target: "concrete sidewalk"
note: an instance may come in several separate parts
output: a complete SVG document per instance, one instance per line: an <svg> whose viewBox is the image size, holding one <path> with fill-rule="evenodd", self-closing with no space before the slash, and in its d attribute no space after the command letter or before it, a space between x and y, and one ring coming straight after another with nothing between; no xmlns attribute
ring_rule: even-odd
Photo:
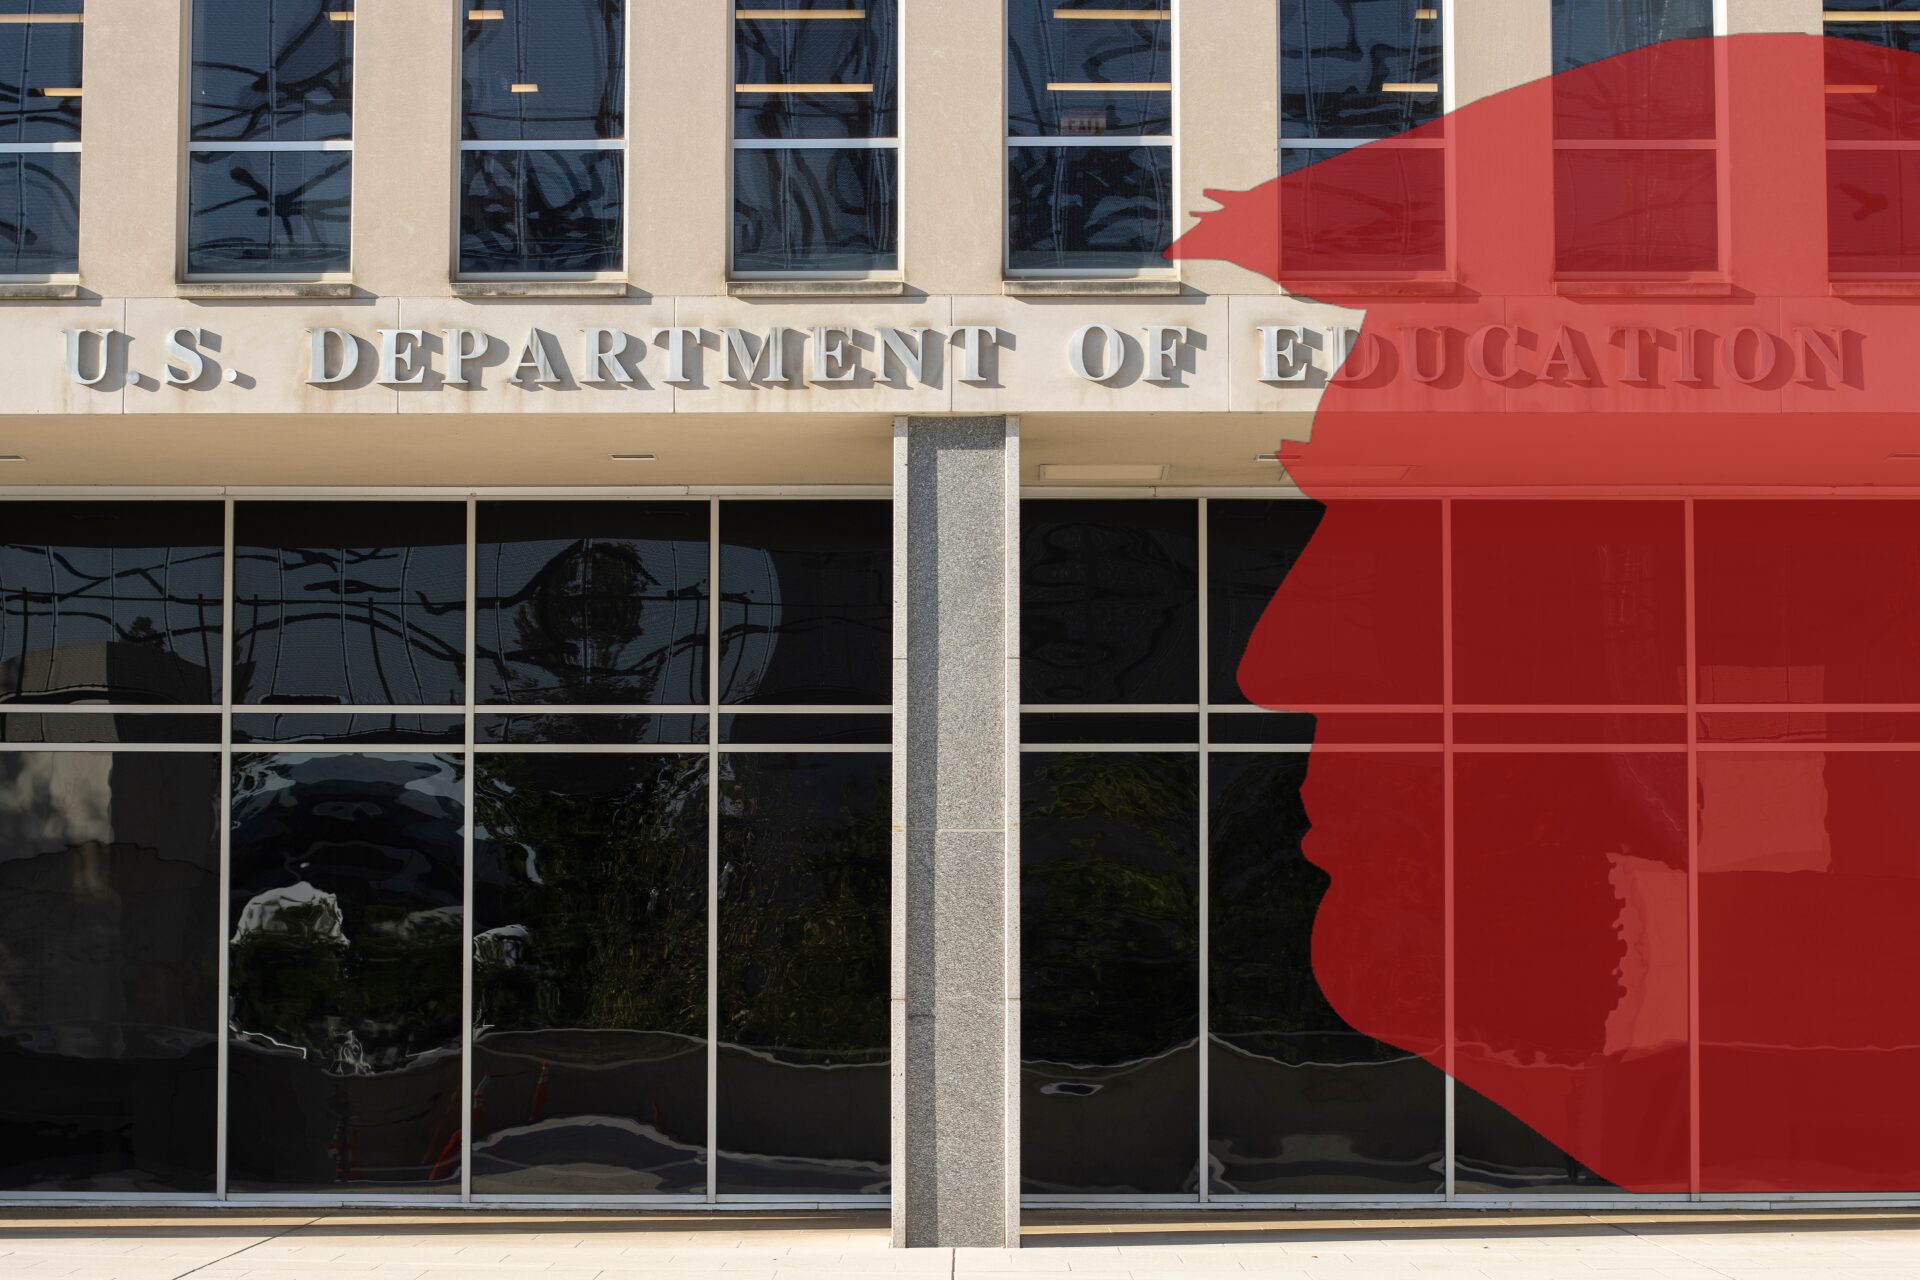
<svg viewBox="0 0 1920 1280"><path fill-rule="evenodd" d="M9 1280L239 1280L774 1280L840 1280L853 1275L1047 1277L1051 1280L1144 1280L1203 1273L1249 1273L1271 1280L1407 1280L1428 1275L1494 1280L1770 1280L1920 1277L1920 1213L1880 1211L1749 1214L1647 1213L1163 1214L1029 1213L1023 1250L889 1250L884 1216L869 1214L404 1213L125 1212L78 1210L0 1210L0 1275Z"/></svg>

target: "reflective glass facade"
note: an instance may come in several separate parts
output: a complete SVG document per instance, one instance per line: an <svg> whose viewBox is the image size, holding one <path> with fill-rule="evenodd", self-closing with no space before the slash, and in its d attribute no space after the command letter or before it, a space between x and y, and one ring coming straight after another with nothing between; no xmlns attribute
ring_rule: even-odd
<svg viewBox="0 0 1920 1280"><path fill-rule="evenodd" d="M1162 268L1173 230L1173 61L1171 0L1129 0L1121 4L1052 0L1010 0L1007 9L1008 196L1007 267L1013 274L1126 274Z"/></svg>
<svg viewBox="0 0 1920 1280"><path fill-rule="evenodd" d="M734 19L733 150L733 270L739 275L794 273L856 274L898 269L899 169L899 26L895 0L872 0L859 10L823 0L781 0L736 10Z"/></svg>
<svg viewBox="0 0 1920 1280"><path fill-rule="evenodd" d="M194 0L192 14L185 272L192 276L310 276L346 272L350 263L353 5L350 0Z"/></svg>
<svg viewBox="0 0 1920 1280"><path fill-rule="evenodd" d="M867 501L181 501L9 502L0 518L0 723L0 988L0 1190L323 1195L880 1195L889 1188L888 1040L891 528L887 503ZM882 645L877 684L861 646Z"/></svg>
<svg viewBox="0 0 1920 1280"><path fill-rule="evenodd" d="M468 7L462 19L462 104L458 267L463 276L586 274L619 270L623 260L625 69L625 0L580 0L535 4L520 0L503 0L501 7Z"/></svg>

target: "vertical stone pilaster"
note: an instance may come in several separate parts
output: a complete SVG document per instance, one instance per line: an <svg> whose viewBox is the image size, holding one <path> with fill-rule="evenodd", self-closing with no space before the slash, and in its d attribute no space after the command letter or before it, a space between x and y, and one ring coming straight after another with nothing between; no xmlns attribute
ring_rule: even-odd
<svg viewBox="0 0 1920 1280"><path fill-rule="evenodd" d="M903 1246L1011 1247L1018 1244L1018 1058L1017 765L1017 424L996 418L899 418L894 429L895 719L893 1029L894 1051L894 1243Z"/></svg>

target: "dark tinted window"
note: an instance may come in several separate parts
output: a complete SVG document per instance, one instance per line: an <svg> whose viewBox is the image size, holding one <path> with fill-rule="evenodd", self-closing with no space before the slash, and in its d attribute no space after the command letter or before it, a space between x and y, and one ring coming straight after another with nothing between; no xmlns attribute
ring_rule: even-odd
<svg viewBox="0 0 1920 1280"><path fill-rule="evenodd" d="M1022 503L1021 664L1022 702L1031 704L1188 703L1198 702L1198 510L1192 501L1029 501Z"/></svg>
<svg viewBox="0 0 1920 1280"><path fill-rule="evenodd" d="M348 268L351 202L351 154L334 151L284 150L237 152L196 150L190 157L189 186L188 270L197 273L312 273L344 271Z"/></svg>
<svg viewBox="0 0 1920 1280"><path fill-rule="evenodd" d="M0 154L0 274L43 275L77 271L80 157L77 153L29 154Z"/></svg>
<svg viewBox="0 0 1920 1280"><path fill-rule="evenodd" d="M884 1193L889 1179L890 767L886 753L829 755L737 754L722 756L720 828L717 1132L719 1191L770 1194Z"/></svg>
<svg viewBox="0 0 1920 1280"><path fill-rule="evenodd" d="M219 655L221 646L223 514L215 503L31 502L0 503L0 701L210 704L220 701Z"/></svg>
<svg viewBox="0 0 1920 1280"><path fill-rule="evenodd" d="M461 270L465 272L590 272L612 270L620 266L623 155L619 150L467 151L462 155L461 226Z"/></svg>
<svg viewBox="0 0 1920 1280"><path fill-rule="evenodd" d="M1021 809L1022 1183L1029 1194L1105 1193L1172 1194L1197 1191L1199 979L1199 888L1198 757L1190 754L1029 753L1022 756Z"/></svg>
<svg viewBox="0 0 1920 1280"><path fill-rule="evenodd" d="M315 141L351 138L353 0L194 0L191 138L206 141Z"/></svg>
<svg viewBox="0 0 1920 1280"><path fill-rule="evenodd" d="M702 1193L706 1187L708 796L707 760L700 755L588 755L481 755L476 786L474 965L474 1189L483 1193Z"/></svg>
<svg viewBox="0 0 1920 1280"><path fill-rule="evenodd" d="M870 501L742 501L721 505L721 702L784 705L849 704L879 705L892 703L892 568L890 503Z"/></svg>
<svg viewBox="0 0 1920 1280"><path fill-rule="evenodd" d="M1171 133L1173 72L1171 7L1167 0L1075 0L1008 0L1008 134L1012 136L1159 135Z"/></svg>
<svg viewBox="0 0 1920 1280"><path fill-rule="evenodd" d="M52 12L55 6L34 5L28 21L15 20L0 26L0 143L79 142L82 104L82 53L84 29L76 3L70 12Z"/></svg>
<svg viewBox="0 0 1920 1280"><path fill-rule="evenodd" d="M1164 255L1172 240L1173 156L1171 148L1156 146L1061 146L1016 146L1009 149L1009 267L1018 270L1129 270L1167 265Z"/></svg>
<svg viewBox="0 0 1920 1280"><path fill-rule="evenodd" d="M1247 701L1238 688L1237 672L1256 628L1297 557L1305 550L1324 509L1319 503L1298 500L1244 501L1213 500L1208 503L1208 701L1234 705Z"/></svg>
<svg viewBox="0 0 1920 1280"><path fill-rule="evenodd" d="M205 1196L214 1192L218 990L220 762L218 754L118 752L0 753L0 1034L0 1187L10 1191L159 1192Z"/></svg>
<svg viewBox="0 0 1920 1280"><path fill-rule="evenodd" d="M464 701L466 507L461 503L312 502L308 503L241 503L236 509L235 702L385 705L457 704Z"/></svg>
<svg viewBox="0 0 1920 1280"><path fill-rule="evenodd" d="M735 32L733 267L742 272L831 272L851 274L897 269L898 113L898 30L895 0L871 0L860 10L814 0L776 0L736 11ZM878 145L822 148L782 145L790 140L861 139Z"/></svg>
<svg viewBox="0 0 1920 1280"><path fill-rule="evenodd" d="M471 139L596 139L622 136L624 95L623 0L504 0L497 6L468 5L463 30L463 137Z"/></svg>
<svg viewBox="0 0 1920 1280"><path fill-rule="evenodd" d="M463 769L458 757L427 755L240 755L234 756L230 915L229 1181L235 1191L357 1193L399 1188L458 1192L464 1107L460 1098L462 1030Z"/></svg>
<svg viewBox="0 0 1920 1280"><path fill-rule="evenodd" d="M1289 138L1386 138L1438 118L1442 110L1441 81L1442 65L1440 0L1281 0L1280 73L1283 136Z"/></svg>
<svg viewBox="0 0 1920 1280"><path fill-rule="evenodd" d="M482 704L705 704L708 699L706 660L709 604L710 505L706 503L533 503L488 503L480 506L476 577L479 672L476 697Z"/></svg>

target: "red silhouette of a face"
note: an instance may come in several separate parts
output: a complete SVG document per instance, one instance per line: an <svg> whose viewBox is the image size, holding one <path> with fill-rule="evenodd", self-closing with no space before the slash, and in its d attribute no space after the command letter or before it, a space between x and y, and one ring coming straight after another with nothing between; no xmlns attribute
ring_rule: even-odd
<svg viewBox="0 0 1920 1280"><path fill-rule="evenodd" d="M1604 1178L1635 1192L1920 1191L1920 594L1920 152L1896 144L1920 136L1920 57L1816 36L1752 36L1656 45L1486 99L1397 140L1370 145L1222 201L1171 253L1241 262L1301 294L1365 309L1364 332L1321 402L1309 442L1281 446L1290 473L1326 515L1250 642L1239 679L1254 702L1319 717L1304 799L1313 824L1305 852L1332 877L1313 935L1315 978L1355 1028L1422 1056L1502 1105Z"/></svg>

